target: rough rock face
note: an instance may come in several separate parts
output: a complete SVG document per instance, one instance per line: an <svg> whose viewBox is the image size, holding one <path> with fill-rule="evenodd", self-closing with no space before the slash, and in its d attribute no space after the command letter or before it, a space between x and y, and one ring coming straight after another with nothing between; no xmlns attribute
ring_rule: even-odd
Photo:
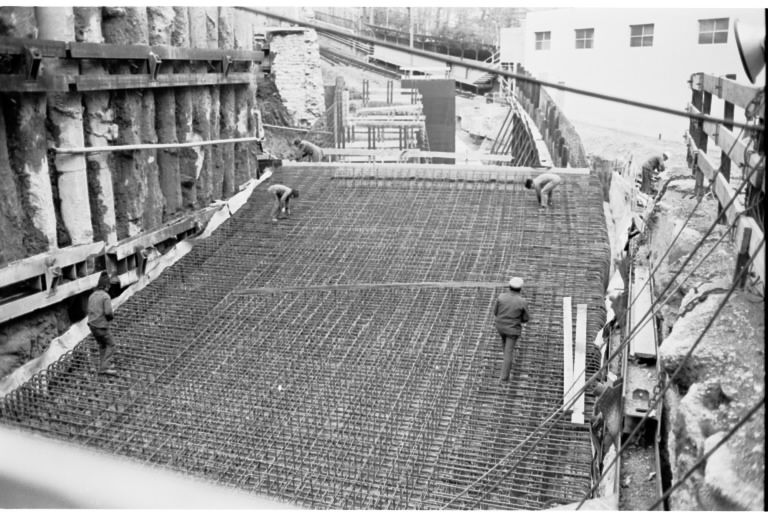
<svg viewBox="0 0 768 512"><path fill-rule="evenodd" d="M674 483L681 478L703 454L711 448L737 423L765 392L764 315L762 302L758 302L748 288L733 294L687 360L685 356L698 339L724 299L732 281L736 249L726 235L721 243L714 247L726 228L717 226L671 287L668 294L695 268L693 274L679 289L661 312L665 322L665 337L659 351L659 363L670 377L681 368L665 398L664 419L669 441L667 448ZM759 412L670 496L672 510L764 510L763 494L765 425L763 412ZM682 225L697 201L689 197L690 179L670 183L656 214L649 221L652 230L651 246L641 251L639 258L649 257L660 268L655 278L657 295L667 285L715 219L717 209L714 200L705 199L684 229ZM681 235L666 258L661 258L678 231ZM712 249L711 254L697 267L698 262Z"/></svg>
<svg viewBox="0 0 768 512"><path fill-rule="evenodd" d="M39 356L46 350L52 340L64 332L70 325L65 303L47 309L43 312L35 312L6 323L0 326L0 379L11 373L14 369L22 365L31 359Z"/></svg>
<svg viewBox="0 0 768 512"><path fill-rule="evenodd" d="M317 35L314 30L306 30L301 33L274 33L270 42L270 52L275 55L272 65L272 73L275 78L275 83L280 91L284 103L296 126L308 128L325 112L323 79L320 67L319 45Z"/></svg>

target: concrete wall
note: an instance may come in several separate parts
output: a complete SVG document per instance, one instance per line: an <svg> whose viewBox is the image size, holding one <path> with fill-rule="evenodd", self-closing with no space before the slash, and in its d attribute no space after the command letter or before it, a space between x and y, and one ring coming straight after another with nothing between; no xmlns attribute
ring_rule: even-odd
<svg viewBox="0 0 768 512"><path fill-rule="evenodd" d="M736 18L762 27L763 11L759 9L716 8L704 9L597 9L578 8L529 12L525 27L525 56L523 64L536 78L552 82L563 82L567 85L682 110L691 99L691 91L687 82L693 73L704 72L717 75L736 74L739 81L747 81L740 60L733 31L733 23ZM665 139L679 139L687 128L689 122L684 118L564 92L562 100L554 92L557 103L574 122L579 121ZM699 19L730 18L727 44L698 44ZM653 47L630 47L630 25L654 24ZM590 49L575 49L575 29L594 28L594 47ZM551 31L551 50L535 50L535 32ZM724 105L713 97L712 114L722 116Z"/></svg>

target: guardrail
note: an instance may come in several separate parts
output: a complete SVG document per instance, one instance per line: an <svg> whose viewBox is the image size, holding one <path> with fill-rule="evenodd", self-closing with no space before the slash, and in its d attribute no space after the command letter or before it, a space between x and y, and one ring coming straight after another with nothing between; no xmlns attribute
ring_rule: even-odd
<svg viewBox="0 0 768 512"><path fill-rule="evenodd" d="M713 194L718 200L718 211L721 212L724 206L730 204L725 213L725 221L734 227L734 240L740 251L735 275L739 274L746 260L760 250L753 264L753 271L765 285L765 259L764 248L759 246L765 235L757 219L763 219L765 183L764 177L765 159L758 142L758 132L751 133L746 129L747 138L742 138L731 131L730 126L708 121L692 120L685 136L687 147L687 161L696 179L695 194L700 198L704 193L704 179L710 180ZM689 82L692 92L692 100L688 107L689 112L710 115L712 94L725 100L725 119L732 120L737 106L745 109L747 119L764 119L765 105L765 95L761 88L740 84L727 77L718 77L702 73L695 73ZM744 198L736 196L736 190L733 185L731 171L735 168L741 168L741 179L746 179ZM709 138L721 149L720 165L715 165L707 154Z"/></svg>

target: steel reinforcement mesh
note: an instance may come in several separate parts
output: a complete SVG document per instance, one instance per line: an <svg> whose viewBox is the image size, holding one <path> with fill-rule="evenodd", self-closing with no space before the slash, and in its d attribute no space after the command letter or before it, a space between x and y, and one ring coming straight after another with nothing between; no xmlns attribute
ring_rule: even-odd
<svg viewBox="0 0 768 512"><path fill-rule="evenodd" d="M588 340L592 340L605 321L603 294L609 253L599 182L593 177L568 177L555 194L555 210L539 211L534 193L524 190L521 177L501 172L477 173L470 179L460 173L369 175L362 169L355 173L346 170L278 171L271 180L299 188L301 199L291 201L292 218L272 225L266 184L256 189L248 204L208 239L117 311L113 329L118 346L116 377L94 374L98 353L92 337L0 402L0 422L207 478L215 482L315 508L373 509L440 508L498 463L563 402L562 297L588 305ZM588 425L572 424L567 416L502 483L494 484L522 456L540 433L454 503L450 508L536 508L579 499L590 489L592 456ZM508 277L523 276L532 317L518 345L509 385L499 383L502 353L493 322L493 304ZM587 355L587 378L598 368L599 354L590 342ZM369 287L365 284L438 282L434 286ZM485 491L490 493L480 506L473 504ZM333 285L361 285L354 289L338 289ZM587 412L595 398L587 395Z"/></svg>

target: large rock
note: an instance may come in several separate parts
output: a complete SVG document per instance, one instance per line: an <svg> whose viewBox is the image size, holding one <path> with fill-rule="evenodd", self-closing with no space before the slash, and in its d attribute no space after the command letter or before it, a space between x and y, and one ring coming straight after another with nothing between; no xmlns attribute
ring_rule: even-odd
<svg viewBox="0 0 768 512"><path fill-rule="evenodd" d="M287 33L277 32L273 34L270 43L270 53L275 54L272 64L272 73L284 104L297 126L309 128L325 113L324 86L320 63L318 36L314 30L306 30L295 34L295 29Z"/></svg>
<svg viewBox="0 0 768 512"><path fill-rule="evenodd" d="M764 393L764 315L760 305L751 303L746 293L738 292L731 297L686 361L686 356L701 335L725 297L722 281L698 287L698 295L692 293L685 301L687 312L677 320L670 335L665 339L659 351L662 368L670 377L680 369L667 396L667 427L669 434L668 452L674 481L680 479L713 444L711 438L730 429ZM698 471L671 496L672 510L763 510L762 485L764 470L764 417L760 413L741 430L718 453L718 464L707 462L706 471Z"/></svg>

